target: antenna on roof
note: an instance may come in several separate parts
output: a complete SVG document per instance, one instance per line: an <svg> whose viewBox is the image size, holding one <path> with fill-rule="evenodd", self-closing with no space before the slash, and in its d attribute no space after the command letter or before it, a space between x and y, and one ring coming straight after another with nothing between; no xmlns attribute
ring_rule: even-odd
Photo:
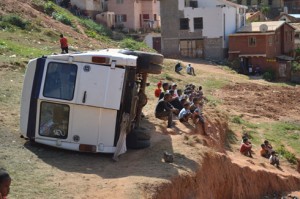
<svg viewBox="0 0 300 199"><path fill-rule="evenodd" d="M268 26L265 24L261 24L259 27L260 32L267 32L268 30Z"/></svg>

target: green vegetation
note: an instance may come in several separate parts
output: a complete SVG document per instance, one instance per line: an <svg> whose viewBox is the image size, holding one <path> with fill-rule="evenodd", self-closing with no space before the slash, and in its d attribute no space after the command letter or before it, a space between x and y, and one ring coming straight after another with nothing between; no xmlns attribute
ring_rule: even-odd
<svg viewBox="0 0 300 199"><path fill-rule="evenodd" d="M300 63L296 61L295 60L292 64L292 71L295 72L299 72L300 70Z"/></svg>
<svg viewBox="0 0 300 199"><path fill-rule="evenodd" d="M126 48L132 50L142 50L149 49L146 45L146 44L142 42L138 42L130 38L126 38L122 40L120 44L121 49L122 48Z"/></svg>
<svg viewBox="0 0 300 199"><path fill-rule="evenodd" d="M13 29L11 28L16 27L24 30L25 29L29 26L30 23L27 21L26 21L19 16L14 14L10 14L8 15L0 16L0 29Z"/></svg>
<svg viewBox="0 0 300 199"><path fill-rule="evenodd" d="M93 21L94 20L88 19L84 19L82 18L79 20L82 25L86 28L87 28L88 32L94 32L100 35L111 37L112 35L112 31L104 26Z"/></svg>
<svg viewBox="0 0 300 199"><path fill-rule="evenodd" d="M270 70L266 72L263 74L263 79L267 80L268 81L273 81L275 78L275 73L272 71Z"/></svg>
<svg viewBox="0 0 300 199"><path fill-rule="evenodd" d="M292 153L287 150L286 149L284 145L281 145L277 150L277 152L285 158L287 159L287 161L293 164L297 164L297 159L295 155L295 154Z"/></svg>

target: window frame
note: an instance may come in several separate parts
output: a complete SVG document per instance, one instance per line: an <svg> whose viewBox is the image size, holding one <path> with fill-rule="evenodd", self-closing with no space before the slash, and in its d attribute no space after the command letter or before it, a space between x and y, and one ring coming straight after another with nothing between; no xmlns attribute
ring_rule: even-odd
<svg viewBox="0 0 300 199"><path fill-rule="evenodd" d="M38 134L39 136L44 137L58 139L67 139L69 134L70 115L71 109L70 105L61 103L58 103L46 101L42 101L40 104L39 117ZM43 135L39 132L41 132L41 127L42 111L42 105L45 103L57 105L59 105L63 106L68 107L68 116L67 131L65 136L57 137L59 136L51 136Z"/></svg>
<svg viewBox="0 0 300 199"><path fill-rule="evenodd" d="M194 29L197 30L203 30L203 17L195 17L194 19L193 17ZM198 22L196 23L195 19L196 21L196 19L201 21L202 22ZM200 28L197 27L198 25L199 27Z"/></svg>
<svg viewBox="0 0 300 199"><path fill-rule="evenodd" d="M256 47L256 45L257 41L255 36L249 36L248 39L248 47Z"/></svg>
<svg viewBox="0 0 300 199"><path fill-rule="evenodd" d="M52 61L47 64L47 69L45 73L45 75L43 89L42 93L43 97L50 99L55 99L59 100L72 101L74 100L77 80L78 74L78 65L74 64L73 64L58 62L57 62ZM47 75L50 67L51 66L49 65L53 63L58 64L70 65L75 66L76 69L75 80L73 85L74 87L72 94L72 98L71 99L67 98L69 99L61 98L53 97L45 94L46 88L45 89L47 82Z"/></svg>
<svg viewBox="0 0 300 199"><path fill-rule="evenodd" d="M179 29L180 27L180 30L189 30L190 26L189 28L189 18L181 18L179 19L180 25ZM187 24L183 24L183 22L185 23Z"/></svg>

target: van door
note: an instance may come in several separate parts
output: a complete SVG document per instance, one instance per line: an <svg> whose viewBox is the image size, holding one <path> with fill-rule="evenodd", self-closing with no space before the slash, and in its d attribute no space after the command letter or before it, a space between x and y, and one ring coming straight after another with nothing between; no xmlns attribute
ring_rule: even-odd
<svg viewBox="0 0 300 199"><path fill-rule="evenodd" d="M46 61L46 69L44 72L41 90L38 101L36 132L36 137L41 138L66 139L68 138L69 130L70 116L72 113L72 102L74 102L75 96L75 89L77 80L78 68L77 64L72 64L63 62Z"/></svg>
<svg viewBox="0 0 300 199"><path fill-rule="evenodd" d="M98 65L88 64L79 64L79 72L78 93L77 98L75 103L85 105L98 107L110 109L119 110L122 93L124 79L125 69L117 68L112 68L109 66Z"/></svg>

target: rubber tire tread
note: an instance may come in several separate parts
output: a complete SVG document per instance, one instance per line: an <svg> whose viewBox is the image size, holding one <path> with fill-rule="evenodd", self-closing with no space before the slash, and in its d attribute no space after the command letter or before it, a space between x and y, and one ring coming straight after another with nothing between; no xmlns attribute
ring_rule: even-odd
<svg viewBox="0 0 300 199"><path fill-rule="evenodd" d="M137 72L143 73L160 74L162 70L162 66L159 64L162 64L164 59L163 55L155 53L148 53L140 51L121 50L119 52L123 54L129 55L133 55L138 57L137 60Z"/></svg>

